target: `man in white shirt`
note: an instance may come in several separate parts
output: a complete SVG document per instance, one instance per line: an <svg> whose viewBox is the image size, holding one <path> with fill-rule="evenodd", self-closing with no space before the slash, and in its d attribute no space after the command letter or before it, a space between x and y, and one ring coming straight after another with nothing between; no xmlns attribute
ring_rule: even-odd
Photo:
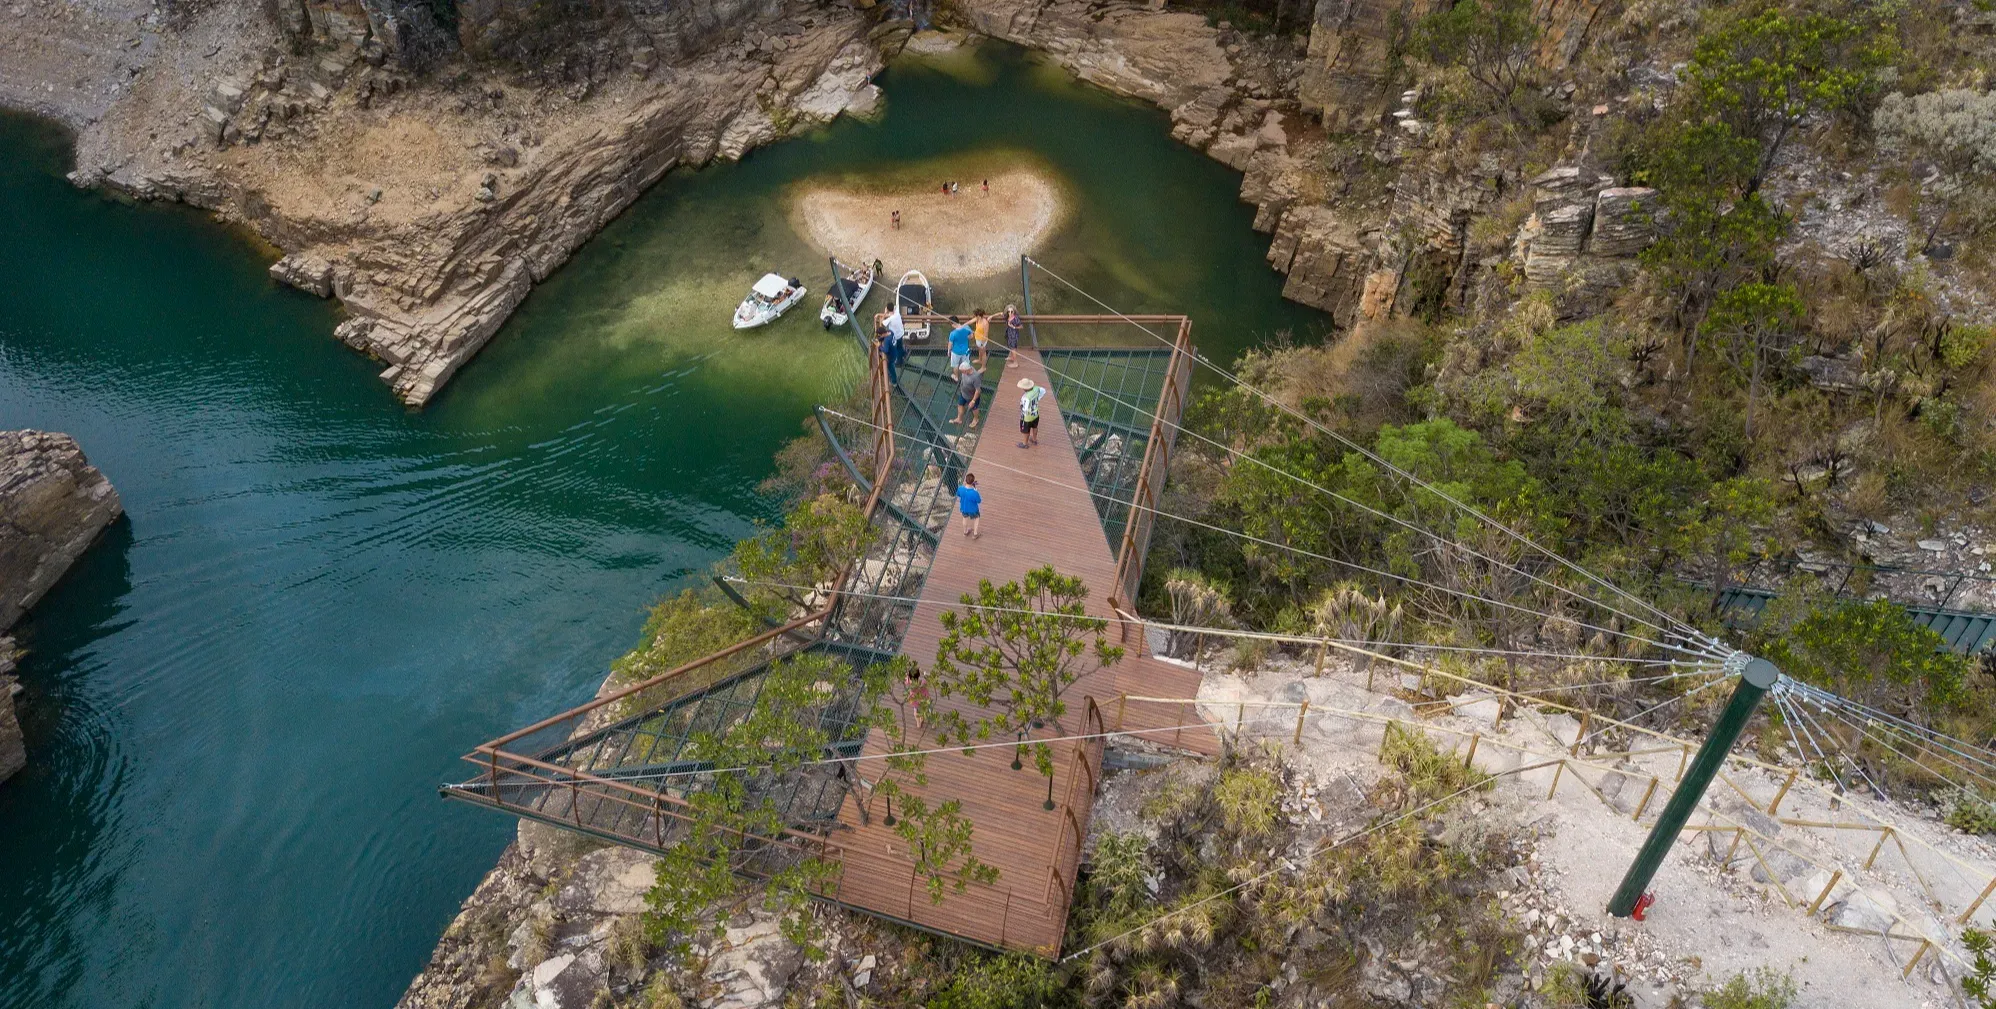
<svg viewBox="0 0 1996 1009"><path fill-rule="evenodd" d="M897 305L897 308L877 314L875 333L885 360L891 383L898 384L898 367L906 359L905 325Z"/></svg>

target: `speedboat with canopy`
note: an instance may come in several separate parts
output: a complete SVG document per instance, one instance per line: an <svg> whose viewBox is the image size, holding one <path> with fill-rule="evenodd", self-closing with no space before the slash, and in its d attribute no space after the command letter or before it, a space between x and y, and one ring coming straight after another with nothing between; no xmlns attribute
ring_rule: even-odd
<svg viewBox="0 0 1996 1009"><path fill-rule="evenodd" d="M870 267L846 267L833 261L838 280L834 291L827 295L819 316L823 327L828 330L836 326L842 326L866 299L876 278L882 270L882 263L876 259Z"/></svg>
<svg viewBox="0 0 1996 1009"><path fill-rule="evenodd" d="M912 340L926 340L930 335L930 326L925 322L915 322L914 317L934 314L932 289L926 276L920 270L909 270L901 277L897 286L897 308L904 320L905 338Z"/></svg>
<svg viewBox="0 0 1996 1009"><path fill-rule="evenodd" d="M807 290L800 280L793 279L787 280L778 274L767 273L754 284L750 293L739 305L733 319L733 327L738 330L759 327L772 322L804 298Z"/></svg>

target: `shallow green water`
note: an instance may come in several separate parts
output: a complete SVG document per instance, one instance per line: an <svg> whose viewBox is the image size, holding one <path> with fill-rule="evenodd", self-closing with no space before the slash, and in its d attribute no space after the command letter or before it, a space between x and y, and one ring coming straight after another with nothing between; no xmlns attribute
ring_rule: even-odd
<svg viewBox="0 0 1996 1009"><path fill-rule="evenodd" d="M744 337L726 327L732 304L765 267L815 279L821 260L786 224L780 194L800 179L1002 150L1025 153L1058 174L1083 209L1043 254L1049 265L1123 308L1193 312L1203 350L1222 358L1283 328L1308 339L1324 318L1280 301L1230 171L1169 142L1162 114L1082 88L1014 51L997 49L887 72L888 115L754 153L745 163L667 178L550 281L425 413L402 411L365 362L327 337L335 317L328 305L270 284L259 251L190 212L116 204L65 185L60 138L36 124L0 118L0 425L71 431L118 486L129 514L23 626L30 769L0 788L0 1007L311 1007L391 1005L513 827L505 818L439 802L433 790L470 745L585 698L636 631L643 605L709 563L773 509L753 491L776 448L859 371L850 339L822 333L808 310ZM1036 290L1036 308L1082 310L1080 302ZM943 298L1008 295L998 279Z"/></svg>

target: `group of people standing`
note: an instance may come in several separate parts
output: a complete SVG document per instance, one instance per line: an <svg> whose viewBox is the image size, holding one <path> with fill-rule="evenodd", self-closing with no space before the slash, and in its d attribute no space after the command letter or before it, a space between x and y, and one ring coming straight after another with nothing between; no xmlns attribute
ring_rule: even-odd
<svg viewBox="0 0 1996 1009"><path fill-rule="evenodd" d="M969 322L956 315L948 316L951 327L948 336L948 373L957 386L957 410L948 423L969 427L982 403L982 375L988 364L990 315L982 309L975 310ZM875 337L887 369L890 382L898 385L898 372L908 356L904 322L897 307L875 315ZM1047 392L1028 378L1022 378L1017 386L1027 394L1022 400L1021 448L1037 445L1038 402ZM1017 367L1016 353L1022 330L1022 319L1014 305L1007 304L1004 316L1004 334L1007 350L1006 368Z"/></svg>
<svg viewBox="0 0 1996 1009"><path fill-rule="evenodd" d="M976 309L967 323L954 314L948 317L952 328L949 335L950 365L952 372L971 363L974 355L976 367L981 371L988 360L990 316L982 309ZM1017 367L1013 355L1017 350L1023 324L1015 305L1007 304L1004 316L1004 334L1007 350L1007 367Z"/></svg>

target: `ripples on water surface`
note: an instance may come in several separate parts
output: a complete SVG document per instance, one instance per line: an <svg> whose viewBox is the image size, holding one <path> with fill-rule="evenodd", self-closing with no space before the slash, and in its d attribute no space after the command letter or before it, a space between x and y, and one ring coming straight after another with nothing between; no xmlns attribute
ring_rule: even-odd
<svg viewBox="0 0 1996 1009"><path fill-rule="evenodd" d="M775 449L859 371L859 356L801 308L774 328L737 337L725 320L748 283L766 268L813 278L818 261L784 223L782 191L800 178L1017 151L1058 172L1085 209L1047 252L1048 263L1128 307L1198 312L1203 348L1222 356L1284 327L1306 337L1321 317L1281 302L1228 171L1168 142L1162 115L1085 90L1006 49L888 73L889 115L756 153L745 163L667 179L560 272L425 413L397 408L366 362L329 339L330 306L268 283L262 255L191 213L119 205L66 187L58 137L17 119L0 126L0 424L70 431L118 487L129 513L23 626L30 769L0 788L0 1006L388 1007L511 832L510 820L438 801L433 789L470 745L585 698L637 629L644 604L709 563L772 509L753 492ZM995 279L944 296L1002 298L1008 285ZM1043 294L1041 308L1080 308Z"/></svg>

